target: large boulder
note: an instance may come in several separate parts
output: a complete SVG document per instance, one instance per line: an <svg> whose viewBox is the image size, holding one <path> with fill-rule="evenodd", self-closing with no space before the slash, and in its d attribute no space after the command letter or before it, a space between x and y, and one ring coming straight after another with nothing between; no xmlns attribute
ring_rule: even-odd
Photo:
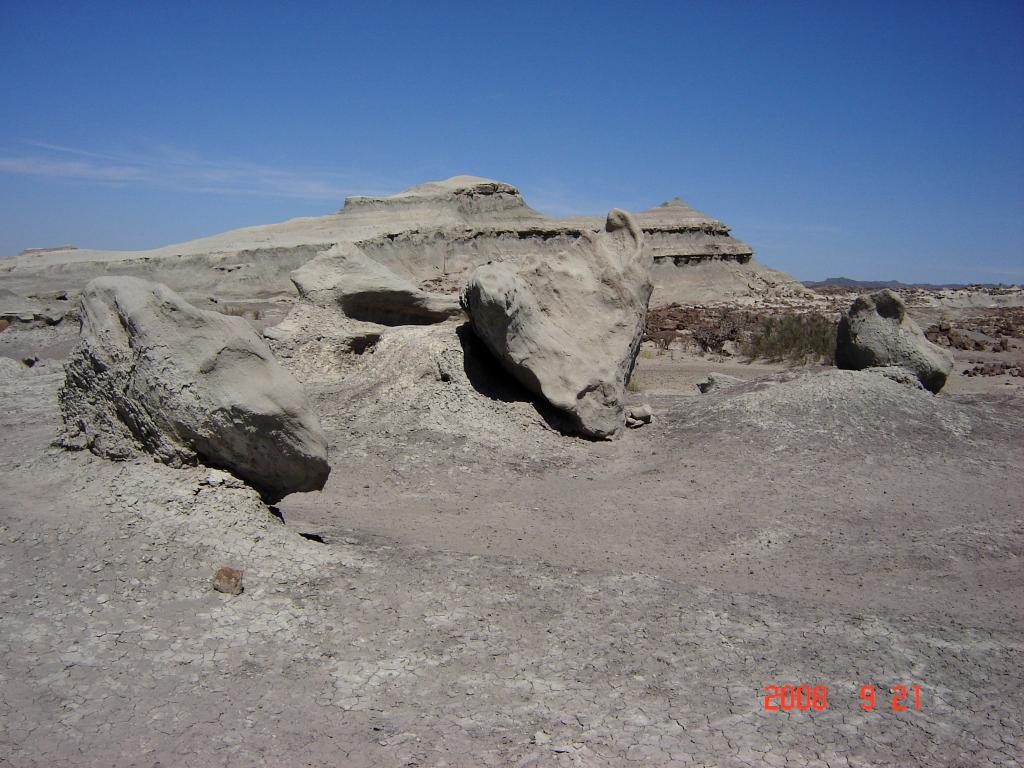
<svg viewBox="0 0 1024 768"><path fill-rule="evenodd" d="M858 297L840 320L837 335L836 363L839 368L858 370L875 367L897 366L911 371L925 388L935 393L942 389L953 366L952 354L929 341L916 323L907 316L904 301L892 290L884 289L871 294Z"/></svg>
<svg viewBox="0 0 1024 768"><path fill-rule="evenodd" d="M424 291L367 256L354 244L339 244L322 253L291 274L291 278L302 298L319 306L339 309L350 318L387 325L429 324L462 315L457 296L432 293Z"/></svg>
<svg viewBox="0 0 1024 768"><path fill-rule="evenodd" d="M476 333L507 370L527 388L567 414L578 433L591 438L609 438L618 434L626 425L622 398L638 352L651 291L651 258L644 248L641 231L628 213L617 209L610 212L603 232L583 232L567 249L553 257L529 257L517 265L495 262L476 268L460 298Z"/></svg>
<svg viewBox="0 0 1024 768"><path fill-rule="evenodd" d="M145 451L173 467L200 462L229 470L273 501L293 492L322 489L329 474L326 439L300 385L274 358L268 347L244 319L198 309L165 286L129 277L103 277L89 282L81 296L81 331L79 344L66 366L66 381L59 394L65 430L61 440L68 447L89 448L94 454L114 459L127 459Z"/></svg>

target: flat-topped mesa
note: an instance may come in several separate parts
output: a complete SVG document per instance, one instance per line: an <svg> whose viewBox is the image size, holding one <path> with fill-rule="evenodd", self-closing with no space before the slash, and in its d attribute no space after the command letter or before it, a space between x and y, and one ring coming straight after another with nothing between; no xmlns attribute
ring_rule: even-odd
<svg viewBox="0 0 1024 768"><path fill-rule="evenodd" d="M65 245L53 247L35 247L23 249L18 255L21 256L28 256L77 250L77 246L69 244L65 244Z"/></svg>
<svg viewBox="0 0 1024 768"><path fill-rule="evenodd" d="M130 275L160 282L197 300L213 295L242 299L294 296L290 274L335 244L351 244L399 278L428 293L458 293L472 269L492 261L517 262L535 256L554 260L584 233L598 233L605 227L604 217L577 215L564 217L548 216L529 207L516 186L480 176L463 175L417 185L391 196L349 196L340 211L326 216L300 218L264 226L250 227L150 251L128 252L77 250L40 253L4 260L0 272L7 288L25 296L59 289L77 291L95 276L115 274ZM806 295L809 291L788 275L767 268L757 262L749 245L732 237L727 225L675 199L633 215L653 262L654 293L650 305L687 304Z"/></svg>
<svg viewBox="0 0 1024 768"><path fill-rule="evenodd" d="M360 211L434 207L442 209L456 208L460 213L485 213L500 212L504 214L537 215L525 203L518 189L512 185L487 178L469 175L460 175L443 180L423 183L389 196L351 196L346 198L340 213L362 212Z"/></svg>
<svg viewBox="0 0 1024 768"><path fill-rule="evenodd" d="M635 218L645 235L645 240L656 264L674 264L679 266L695 262L723 260L745 264L753 257L753 250L748 244L732 237L730 228L721 221L711 218L684 203L680 198L676 197L660 205L636 214Z"/></svg>

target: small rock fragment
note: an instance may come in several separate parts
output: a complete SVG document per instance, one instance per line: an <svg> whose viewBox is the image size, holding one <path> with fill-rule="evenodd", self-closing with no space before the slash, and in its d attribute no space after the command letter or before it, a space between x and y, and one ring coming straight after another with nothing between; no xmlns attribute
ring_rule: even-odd
<svg viewBox="0 0 1024 768"><path fill-rule="evenodd" d="M226 566L222 566L215 574L213 578L213 587L216 591L232 595L240 595L243 591L243 571Z"/></svg>
<svg viewBox="0 0 1024 768"><path fill-rule="evenodd" d="M719 373L711 373L702 381L697 383L698 388L702 394L706 394L717 391L723 390L739 384L744 383L743 379Z"/></svg>

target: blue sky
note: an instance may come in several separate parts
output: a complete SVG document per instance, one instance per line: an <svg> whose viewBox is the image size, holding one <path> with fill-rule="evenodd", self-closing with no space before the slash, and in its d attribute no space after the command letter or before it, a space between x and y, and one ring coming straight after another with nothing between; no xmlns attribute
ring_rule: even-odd
<svg viewBox="0 0 1024 768"><path fill-rule="evenodd" d="M990 2L438 3L33 2L0 0L0 253L69 242L85 247L144 249L242 226L334 211L349 193L389 193L422 181L468 172L515 183L534 207L552 214L603 212L614 206L641 210L676 195L732 226L764 262L808 280L832 275L936 281L1024 281L1024 2Z"/></svg>

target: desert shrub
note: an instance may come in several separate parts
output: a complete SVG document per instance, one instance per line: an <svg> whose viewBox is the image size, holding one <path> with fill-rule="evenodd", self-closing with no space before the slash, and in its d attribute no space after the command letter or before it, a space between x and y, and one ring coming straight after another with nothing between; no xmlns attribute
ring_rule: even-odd
<svg viewBox="0 0 1024 768"><path fill-rule="evenodd" d="M659 350L667 350L677 339L684 339L688 344L705 353L722 353L725 342L738 342L753 315L748 311L723 308L686 307L675 304L649 311L646 320L644 340L653 342Z"/></svg>
<svg viewBox="0 0 1024 768"><path fill-rule="evenodd" d="M657 348L661 351L666 351L672 343L680 334L674 330L667 330L665 331L656 331L645 337L645 340L649 340L654 342Z"/></svg>
<svg viewBox="0 0 1024 768"><path fill-rule="evenodd" d="M742 353L750 359L761 358L805 363L814 360L830 361L834 358L837 326L836 321L815 313L768 316L759 318L741 348Z"/></svg>
<svg viewBox="0 0 1024 768"><path fill-rule="evenodd" d="M223 306L218 308L219 312L224 315L240 317L251 320L259 320L263 317L261 310L242 307Z"/></svg>
<svg viewBox="0 0 1024 768"><path fill-rule="evenodd" d="M692 332L693 339L699 346L702 352L721 353L727 341L735 341L740 337L742 320L730 315L721 315L712 318L705 324L694 328Z"/></svg>

